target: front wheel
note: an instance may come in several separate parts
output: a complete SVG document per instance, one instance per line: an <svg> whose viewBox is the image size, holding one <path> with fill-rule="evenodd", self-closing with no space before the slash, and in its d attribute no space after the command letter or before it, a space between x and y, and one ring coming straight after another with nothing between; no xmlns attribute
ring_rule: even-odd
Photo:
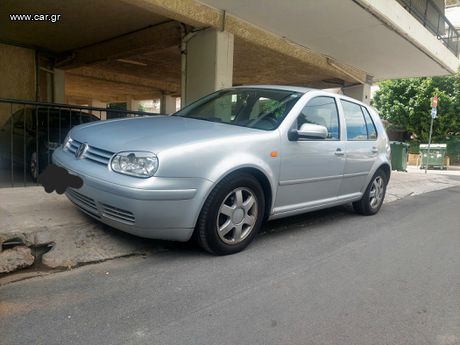
<svg viewBox="0 0 460 345"><path fill-rule="evenodd" d="M385 174L382 170L378 170L374 175L371 180L362 198L358 201L353 203L353 207L356 212L365 215L373 215L377 213L382 206L386 191L387 183L387 178Z"/></svg>
<svg viewBox="0 0 460 345"><path fill-rule="evenodd" d="M243 173L239 173L225 178L216 186L207 199L202 209L196 228L196 237L201 247L211 253L217 255L226 255L236 253L246 248L253 240L260 228L264 217L265 206L263 189L257 179L251 175Z"/></svg>

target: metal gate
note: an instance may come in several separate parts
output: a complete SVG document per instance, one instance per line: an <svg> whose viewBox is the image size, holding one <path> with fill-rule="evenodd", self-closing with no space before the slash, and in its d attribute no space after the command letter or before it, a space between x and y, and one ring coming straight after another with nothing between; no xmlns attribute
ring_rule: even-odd
<svg viewBox="0 0 460 345"><path fill-rule="evenodd" d="M110 109L66 104L34 102L10 99L0 99L0 187L10 187L35 185L38 176L50 162L53 151L61 145L70 129L76 125L96 121L106 117L108 111L121 117L133 117L159 115L154 113L114 109Z"/></svg>

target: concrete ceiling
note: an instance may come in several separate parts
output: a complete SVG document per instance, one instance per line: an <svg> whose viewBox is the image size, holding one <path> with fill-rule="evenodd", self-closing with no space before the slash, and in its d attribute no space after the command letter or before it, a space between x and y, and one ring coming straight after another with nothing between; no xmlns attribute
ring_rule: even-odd
<svg viewBox="0 0 460 345"><path fill-rule="evenodd" d="M117 0L63 0L59 1L53 0L0 0L0 42L21 44L27 46L43 48L53 52L61 52L82 47L166 21L169 19ZM12 21L8 19L10 14L41 14L61 14L61 20L57 22L19 21Z"/></svg>
<svg viewBox="0 0 460 345"><path fill-rule="evenodd" d="M180 96L180 64L181 66L179 45L169 48L126 57L123 61L111 60L94 63L89 66L83 66L66 70L66 94L73 97L86 98L95 98L105 102L111 99L121 100L125 98L148 99L160 96L162 92ZM337 79L337 75L333 75L314 66L310 66L296 59L287 57L268 48L254 45L239 38L235 38L234 74L233 81L235 85L252 84L280 84L306 86L322 88L337 87L354 81Z"/></svg>
<svg viewBox="0 0 460 345"><path fill-rule="evenodd" d="M67 0L63 1L51 0L0 0L0 18L7 18L9 14L20 13L36 13L61 14L62 18L59 22L23 22L1 21L0 41L14 42L33 47L37 47L58 53L59 58L57 67L66 69L66 96L76 99L89 99L93 98L105 101L129 99L151 99L164 93L180 95L180 31L178 22L143 9L120 0ZM331 68L323 68L320 64L291 57L256 42L250 42L235 35L234 78L234 85L249 84L283 84L308 86L321 88L334 87L356 83L354 79ZM267 21L274 25L286 25L286 30L292 32L297 25L290 22L283 11L291 11L289 7L280 5L277 1L266 0L273 9L273 15L278 12L281 22L276 22L276 16ZM262 10L259 1L247 0L248 10ZM244 2L228 2L234 5L236 12L245 9ZM315 1L315 7L326 9L319 1ZM304 3L304 1L290 0L293 5ZM318 31L314 34L320 38L324 32ZM216 5L221 0L208 0ZM303 21L299 27L307 22L303 17Z"/></svg>
<svg viewBox="0 0 460 345"><path fill-rule="evenodd" d="M401 78L405 76L442 75L449 72L403 37L395 32L374 16L351 0L291 0L287 1L271 0L264 0L263 5L257 0L236 1L232 0L199 0L202 2L233 15L303 46L331 57L338 61L358 68L379 79Z"/></svg>
<svg viewBox="0 0 460 345"><path fill-rule="evenodd" d="M351 79L341 76L347 80L337 79L337 74L331 74L331 72L323 70L315 65L309 65L299 60L279 53L266 47L255 45L237 37L235 38L234 71L233 81L235 85L248 84L279 84L305 86L321 88L334 87L343 86L344 83L356 83Z"/></svg>

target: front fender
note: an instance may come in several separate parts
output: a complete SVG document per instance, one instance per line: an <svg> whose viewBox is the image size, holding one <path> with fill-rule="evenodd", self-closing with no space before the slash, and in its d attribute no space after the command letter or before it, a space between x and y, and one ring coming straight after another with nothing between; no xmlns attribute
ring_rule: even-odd
<svg viewBox="0 0 460 345"><path fill-rule="evenodd" d="M280 162L279 157L273 158L268 162L256 156L248 154L242 154L241 153L221 159L213 168L209 175L210 179L216 186L224 177L241 169L250 168L258 170L265 175L270 183L272 194L274 195L278 181L278 174Z"/></svg>
<svg viewBox="0 0 460 345"><path fill-rule="evenodd" d="M213 182L205 193L205 197L201 200L200 211L209 195L216 186L219 183L227 176L233 173L246 169L254 169L265 175L270 185L272 198L270 209L270 213L273 208L276 196L278 181L280 161L278 157L275 158L269 163L252 155L246 154L238 154L220 160L215 166L209 175L212 182ZM196 215L195 224L198 219L199 214Z"/></svg>

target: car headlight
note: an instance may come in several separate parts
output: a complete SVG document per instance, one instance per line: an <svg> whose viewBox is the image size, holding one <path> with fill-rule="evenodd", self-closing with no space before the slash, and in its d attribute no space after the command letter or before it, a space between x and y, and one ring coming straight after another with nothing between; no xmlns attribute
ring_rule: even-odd
<svg viewBox="0 0 460 345"><path fill-rule="evenodd" d="M128 151L126 152L119 152L112 158L111 165L112 170L119 173L139 177L150 177L154 175L158 168L159 162L157 156L153 153L149 152L135 151Z"/></svg>

